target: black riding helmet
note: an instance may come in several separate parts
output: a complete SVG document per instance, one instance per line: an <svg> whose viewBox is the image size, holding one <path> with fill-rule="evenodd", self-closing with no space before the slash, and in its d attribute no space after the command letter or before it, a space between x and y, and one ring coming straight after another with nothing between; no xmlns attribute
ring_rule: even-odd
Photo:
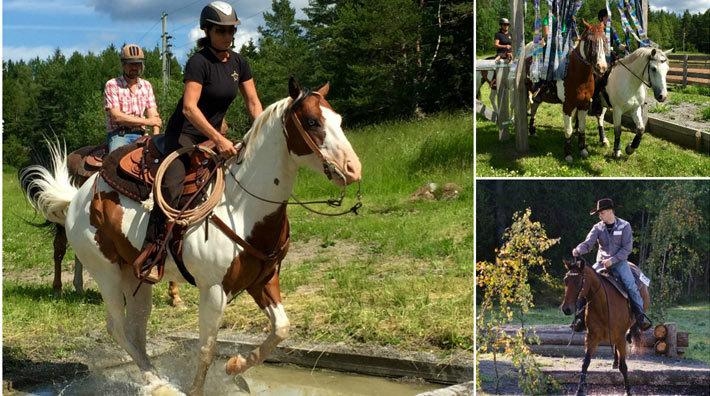
<svg viewBox="0 0 710 396"><path fill-rule="evenodd" d="M207 29L212 25L232 26L236 26L240 24L240 22L234 9L230 4L222 1L214 1L203 8L200 17L200 29Z"/></svg>

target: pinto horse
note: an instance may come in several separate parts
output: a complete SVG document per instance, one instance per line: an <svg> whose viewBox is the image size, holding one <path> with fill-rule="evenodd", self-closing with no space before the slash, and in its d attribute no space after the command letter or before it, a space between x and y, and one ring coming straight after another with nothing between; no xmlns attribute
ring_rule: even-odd
<svg viewBox="0 0 710 396"><path fill-rule="evenodd" d="M294 186L299 167L307 167L328 177L332 183L342 188L361 179L361 163L341 128L341 116L335 112L326 99L329 88L328 83L314 91L302 90L295 80L289 79L289 96L267 107L245 136L240 154L224 162L224 190L208 221L188 226L183 242L182 260L199 291L199 342L197 368L189 393L199 395L203 393L206 374L214 359L217 335L227 302L243 291L247 291L270 320L271 331L264 341L245 358L240 355L230 358L225 368L228 375L238 374L263 361L288 334L290 324L282 303L279 282L280 264L288 249L290 228L285 207ZM114 190L101 178L95 175L77 191L66 179L47 180L45 190L34 196L39 207L66 225L68 240L98 285L108 312L107 329L116 341L127 351L142 373L146 390L176 390L174 385L161 378L146 354L146 327L151 309L151 285L145 284L136 290L138 283L130 264L139 255L150 212L141 202L133 201ZM184 279L170 253L165 265L165 277L175 280Z"/></svg>
<svg viewBox="0 0 710 396"><path fill-rule="evenodd" d="M628 379L628 370L626 362L627 348L626 334L634 322L635 318L631 314L628 300L613 286L582 259L573 259L573 261L563 260L567 271L564 279L565 289L564 299L560 308L565 315L570 315L575 312L577 300L584 298L587 302L585 309L585 321L587 328L585 340L585 352L577 395L584 395L586 391L586 378L588 367L600 342L608 340L614 349L614 359L613 368L618 368L622 374L627 395L632 395ZM644 310L648 309L650 302L648 289L643 283L639 290L644 303ZM636 267L630 262L629 266Z"/></svg>
<svg viewBox="0 0 710 396"><path fill-rule="evenodd" d="M622 59L618 60L604 76L600 79L598 88L601 113L596 115L597 119L600 141L606 141L603 124L604 116L607 108L612 108L613 112L614 134L614 142L613 155L616 159L621 157L620 143L621 137L621 120L623 114L631 113L636 129L635 136L632 142L626 146L625 151L627 155L631 155L639 146L642 137L645 131L645 125L642 113L642 108L646 98L646 87L652 88L655 99L660 102L664 102L668 97L666 75L669 69L668 55L672 50L663 51L659 49L647 47L641 47Z"/></svg>
<svg viewBox="0 0 710 396"><path fill-rule="evenodd" d="M533 102L530 109L529 132L533 136L536 131L534 123L537 110L541 102L554 103L562 103L565 139L564 152L566 162L572 162L572 136L573 132L572 117L575 110L577 111L578 131L578 146L581 157L587 157L588 153L585 138L585 120L594 93L595 83L594 74L602 75L607 69L604 47L605 43L604 29L602 24L591 25L584 21L586 28L580 38L580 42L570 54L564 80L556 81L554 91L543 88L533 95Z"/></svg>

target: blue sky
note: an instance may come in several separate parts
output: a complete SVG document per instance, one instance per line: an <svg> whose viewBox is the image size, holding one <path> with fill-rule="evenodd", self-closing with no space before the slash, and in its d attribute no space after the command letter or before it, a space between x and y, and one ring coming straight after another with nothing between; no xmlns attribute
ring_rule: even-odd
<svg viewBox="0 0 710 396"><path fill-rule="evenodd" d="M11 0L4 0L2 4L3 44L3 59L31 59L38 56L42 59L49 57L57 47L68 57L75 51L99 53L111 43L118 47L127 42L135 42L146 48L152 49L159 44L161 31L160 16L162 12L168 12L168 33L173 36L173 51L181 64L186 60L185 55L193 46L199 34L198 23L200 11L208 0ZM232 2L242 23L236 36L237 48L243 43L258 36L257 27L263 24L262 12L271 10L271 0L241 0ZM710 8L710 0L652 0L651 7L672 12L681 12L687 8L693 13L702 12ZM302 17L301 8L307 5L308 0L291 0L292 7L296 8L298 17Z"/></svg>
<svg viewBox="0 0 710 396"><path fill-rule="evenodd" d="M206 0L14 0L2 0L2 56L4 60L32 59L38 56L42 59L49 57L57 47L68 57L75 51L99 53L112 43L118 47L127 42L133 42L150 49L160 45L161 28L160 17L162 12L168 12L168 33L172 36L173 52L181 63L185 62L186 56L199 36L199 16L201 9L210 1ZM241 0L228 2L234 6L241 22L236 37L237 49L251 38L258 38L257 27L263 24L262 12L271 10L271 0ZM305 15L299 10L307 5L308 0L291 0L292 7L297 10L297 18Z"/></svg>

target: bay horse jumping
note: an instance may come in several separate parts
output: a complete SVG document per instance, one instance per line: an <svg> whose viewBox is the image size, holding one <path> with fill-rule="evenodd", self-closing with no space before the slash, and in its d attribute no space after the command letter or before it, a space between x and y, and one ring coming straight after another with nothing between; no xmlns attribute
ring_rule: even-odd
<svg viewBox="0 0 710 396"><path fill-rule="evenodd" d="M626 394L631 396L631 391L628 379L628 370L626 362L627 350L627 343L626 334L633 324L635 319L631 312L628 300L607 280L600 275L582 259L563 260L567 271L564 279L565 289L564 299L560 308L566 316L575 313L577 301L582 298L586 299L585 320L587 331L585 338L585 353L577 391L577 395L586 395L586 378L589 365L600 342L608 340L614 349L614 361L611 367L618 368L623 377ZM650 305L650 298L648 288L642 283L639 288L645 311ZM633 268L637 267L633 264L628 263Z"/></svg>
<svg viewBox="0 0 710 396"><path fill-rule="evenodd" d="M94 164L90 164L89 158L96 155L102 156L106 154L107 146L98 145L96 146L86 146L76 150L66 156L66 165L69 177L73 186L80 187L95 173L100 169ZM61 223L46 220L46 224L53 228L53 250L54 272L52 287L55 296L60 296L63 288L61 279L62 267L62 262L66 253L68 245L65 228ZM42 180L41 171L37 173L37 167L29 166L20 170L18 177L22 189L29 202L34 208L34 203L31 197L35 194L34 188L36 187L35 180ZM84 294L83 266L79 258L75 257L74 273L72 283L77 293ZM184 304L179 295L178 285L170 280L168 288L171 306L180 307ZM51 151L59 148L58 143L57 146L49 145ZM50 157L56 157L55 153Z"/></svg>
<svg viewBox="0 0 710 396"><path fill-rule="evenodd" d="M183 240L182 261L199 291L199 342L197 368L189 393L202 395L208 369L213 363L218 331L226 304L242 291L247 291L270 320L271 331L262 344L245 357L238 355L228 360L225 371L229 375L238 374L263 361L289 333L290 324L282 303L279 282L280 264L288 249L290 229L286 209L300 167L307 167L327 177L335 185L342 188L361 179L361 163L341 127L341 116L333 110L326 98L329 83L314 91L303 90L293 79L289 79L289 96L269 106L256 119L243 141L240 154L224 162L224 190L208 220L188 226ZM68 240L98 285L108 312L107 328L109 332L130 355L141 371L146 390L175 390L175 386L160 376L146 354L146 326L151 310L151 285L145 284L137 289L138 282L130 265L139 254L146 231L150 211L140 202L132 200L112 189L104 179L95 174L77 191L67 178L49 178L44 185L44 189L33 197L45 215L65 224ZM170 252L165 265L165 278L175 280L185 280ZM55 171L54 176L62 176L62 171Z"/></svg>
<svg viewBox="0 0 710 396"><path fill-rule="evenodd" d="M555 81L554 89L547 89L548 85L543 85L543 88L533 95L533 101L530 111L530 118L528 127L530 135L534 135L536 131L535 124L535 115L539 106L542 102L553 103L562 103L565 140L564 151L565 159L568 163L572 161L572 136L573 132L572 117L575 110L577 111L578 131L578 148L582 157L587 157L588 153L585 138L585 122L587 111L589 110L595 87L595 74L603 75L607 68L607 63L605 57L605 41L604 28L602 24L592 25L583 20L586 27L576 47L570 53L564 80Z"/></svg>
<svg viewBox="0 0 710 396"><path fill-rule="evenodd" d="M600 104L592 107L600 108L601 112L596 114L600 140L602 142L606 140L603 123L606 109L610 107L613 111L614 137L613 158L621 158L620 142L621 138L621 122L623 114L631 113L632 118L636 127L635 136L632 142L626 146L625 151L627 155L631 155L639 147L641 139L645 131L645 125L642 109L646 99L646 88L652 88L655 99L659 102L664 102L668 97L666 78L669 68L668 55L672 50L663 51L659 49L648 47L641 47L625 57L617 61L601 79L598 83L597 91L599 95Z"/></svg>

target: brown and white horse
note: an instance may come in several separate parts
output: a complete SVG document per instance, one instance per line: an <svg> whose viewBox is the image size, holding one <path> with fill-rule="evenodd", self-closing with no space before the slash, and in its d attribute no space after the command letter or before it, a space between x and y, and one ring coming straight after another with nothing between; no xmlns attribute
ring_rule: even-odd
<svg viewBox="0 0 710 396"><path fill-rule="evenodd" d="M361 163L341 128L341 118L325 99L329 89L328 83L314 92L303 91L294 80L289 80L289 96L266 108L245 136L243 154L226 162L224 194L213 212L230 230L219 228L212 222L193 224L185 233L182 258L199 291L199 331L198 366L189 393L202 395L207 372L213 361L218 330L227 302L245 289L269 319L272 330L263 343L246 357L232 357L225 368L228 375L238 374L263 361L288 334L290 324L281 301L279 282L280 263L288 249L289 233L286 205L293 188L299 167L308 167L327 176L336 185L343 187L361 179ZM99 287L108 311L107 330L129 354L142 372L146 391L176 389L159 375L146 354L146 327L151 308L151 285L144 285L135 292L138 283L130 264L137 256L146 232L150 212L143 205L120 194L95 175L77 191L66 178L49 178L35 200L45 216L65 224L69 241ZM175 280L184 279L170 254L165 269L165 277ZM231 233L247 241L248 249L236 242ZM60 169L53 176L63 176Z"/></svg>
<svg viewBox="0 0 710 396"><path fill-rule="evenodd" d="M591 25L583 21L586 28L580 38L579 44L570 52L565 79L556 81L555 92L550 93L543 89L534 96L530 111L529 130L530 135L535 135L535 115L539 106L542 102L553 103L562 103L565 139L564 153L566 161L572 162L572 144L571 140L573 132L572 117L575 110L577 111L578 131L578 147L583 158L588 156L585 139L585 122L587 111L589 110L595 87L594 74L602 75L607 70L607 63L605 57L605 38L603 24Z"/></svg>

